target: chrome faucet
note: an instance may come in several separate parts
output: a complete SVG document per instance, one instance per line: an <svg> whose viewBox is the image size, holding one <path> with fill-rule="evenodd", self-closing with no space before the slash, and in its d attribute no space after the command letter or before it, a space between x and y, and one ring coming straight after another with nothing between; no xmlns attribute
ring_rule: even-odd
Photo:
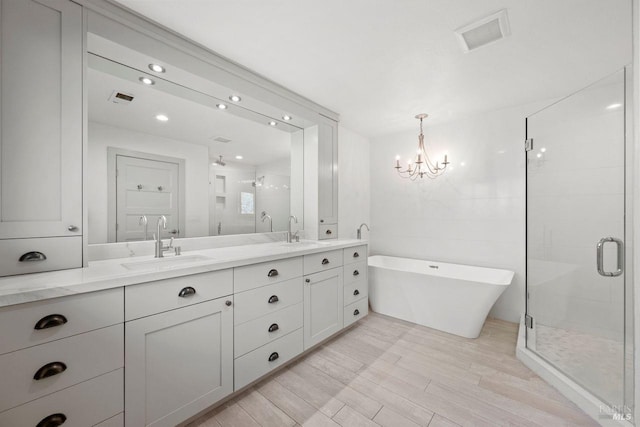
<svg viewBox="0 0 640 427"><path fill-rule="evenodd" d="M296 216L292 215L290 215L288 219L288 226L287 239L287 243L291 243L293 239L292 238L293 235L291 229L291 219L293 219L297 225L298 221L298 220Z"/></svg>
<svg viewBox="0 0 640 427"><path fill-rule="evenodd" d="M272 217L264 211L262 211L261 217L261 221L263 222L267 219L269 219L270 227L270 232L274 232L273 231Z"/></svg>
<svg viewBox="0 0 640 427"><path fill-rule="evenodd" d="M164 257L164 252L173 248L173 243L174 239L175 238L171 237L169 246L165 246L161 238L161 225L163 230L167 228L167 219L163 214L158 218L157 225L157 234L154 234L155 246L155 257L160 258Z"/></svg>
<svg viewBox="0 0 640 427"><path fill-rule="evenodd" d="M144 229L144 240L145 242L148 238L148 220L146 215L142 215L139 219L139 225L143 227Z"/></svg>
<svg viewBox="0 0 640 427"><path fill-rule="evenodd" d="M359 241L362 237L362 235L361 231L363 226L366 227L367 231L370 231L369 226L365 223L363 223L358 227L357 232L357 238Z"/></svg>

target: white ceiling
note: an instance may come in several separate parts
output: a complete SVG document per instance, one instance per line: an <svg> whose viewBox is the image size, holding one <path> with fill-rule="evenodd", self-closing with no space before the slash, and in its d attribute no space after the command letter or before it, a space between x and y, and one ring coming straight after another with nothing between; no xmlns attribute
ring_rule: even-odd
<svg viewBox="0 0 640 427"><path fill-rule="evenodd" d="M146 16L340 114L344 126L370 137L415 128L415 113L430 113L430 124L466 115L565 95L613 72L631 61L631 0L257 0L117 0L122 4ZM507 8L512 35L501 41L466 54L459 47L454 30L503 8Z"/></svg>

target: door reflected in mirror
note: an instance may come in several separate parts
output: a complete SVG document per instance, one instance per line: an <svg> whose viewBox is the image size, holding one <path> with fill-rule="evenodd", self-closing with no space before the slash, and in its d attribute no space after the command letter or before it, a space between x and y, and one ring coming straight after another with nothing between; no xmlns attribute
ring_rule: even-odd
<svg viewBox="0 0 640 427"><path fill-rule="evenodd" d="M90 53L87 75L88 99L88 168L87 181L89 244L151 240L160 229L160 238L194 237L286 231L288 217L292 214L302 218L303 192L303 151L304 129L228 102L221 109L222 100ZM167 218L167 228L157 227L158 218L163 215Z"/></svg>

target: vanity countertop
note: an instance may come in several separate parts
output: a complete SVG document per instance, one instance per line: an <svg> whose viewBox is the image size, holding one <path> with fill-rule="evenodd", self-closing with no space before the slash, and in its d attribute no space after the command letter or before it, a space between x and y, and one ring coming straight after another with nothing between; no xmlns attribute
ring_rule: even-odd
<svg viewBox="0 0 640 427"><path fill-rule="evenodd" d="M5 277L0 279L0 307L83 293L206 272L315 253L367 244L365 240L336 240L319 242L313 241L306 241L288 244L284 242L264 243L184 252L178 257L171 255L161 259L156 259L152 256L143 256L95 261L89 262L89 267L74 269Z"/></svg>

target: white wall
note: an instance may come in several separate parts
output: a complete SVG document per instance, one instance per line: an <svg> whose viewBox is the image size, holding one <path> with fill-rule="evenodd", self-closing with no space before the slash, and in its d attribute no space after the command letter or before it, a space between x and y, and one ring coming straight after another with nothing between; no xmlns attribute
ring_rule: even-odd
<svg viewBox="0 0 640 427"><path fill-rule="evenodd" d="M178 158L185 159L185 185L186 189L185 202L185 232L184 237L208 236L208 151L206 147L180 141L127 130L95 122L88 122L88 147L87 166L89 170L87 184L89 236L89 243L105 243L107 239L107 147L113 147Z"/></svg>
<svg viewBox="0 0 640 427"><path fill-rule="evenodd" d="M524 153L525 117L535 111L540 104L535 104L486 113L431 127L427 118L424 124L428 151L438 158L447 152L453 168L435 180L426 178L413 182L399 177L393 167L396 155L400 155L403 163L415 154L417 146L418 120L414 131L375 138L371 143L371 253L508 269L515 271L514 281L497 302L491 314L496 317L516 322L524 311L525 243Z"/></svg>
<svg viewBox="0 0 640 427"><path fill-rule="evenodd" d="M338 136L339 194L338 209L339 223L338 238L343 239L351 239L356 238L356 229L363 222L371 226L370 217L371 190L370 185L370 154L369 141L364 137L342 126L338 128ZM363 239L369 239L369 232L363 227Z"/></svg>

